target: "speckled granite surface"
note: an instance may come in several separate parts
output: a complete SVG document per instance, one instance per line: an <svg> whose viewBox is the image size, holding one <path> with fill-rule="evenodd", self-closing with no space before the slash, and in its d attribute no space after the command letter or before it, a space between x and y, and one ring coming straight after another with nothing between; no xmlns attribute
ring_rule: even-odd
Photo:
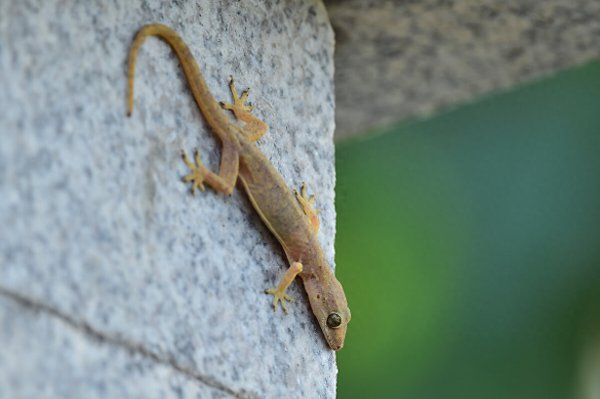
<svg viewBox="0 0 600 399"><path fill-rule="evenodd" d="M452 106L497 89L505 89L521 82L540 77L600 56L600 1L596 0L431 0L409 1L371 0L325 0L336 35L336 140L414 116L425 115L433 111Z"/></svg>
<svg viewBox="0 0 600 399"><path fill-rule="evenodd" d="M226 398L235 397L239 394L211 381L206 384L198 382L194 376L174 368L171 364L159 361L137 351L129 351L122 345L115 345L98 337L91 338L89 332L82 334L79 327L69 325L54 315L43 312L37 312L5 297L0 297L0 332L2 339L2 350L0 356L0 398L142 398L146 399L179 398Z"/></svg>
<svg viewBox="0 0 600 399"><path fill-rule="evenodd" d="M332 265L334 236L333 33L320 1L196 1L167 3L156 0L123 2L32 1L0 2L0 110L0 225L0 343L0 396L16 398L175 397L335 397L336 359L324 342L299 283L294 283L289 293L298 299L288 314L274 313L263 290L275 284L288 266L279 245L261 223L240 189L229 199L210 190L193 197L180 179L187 171L178 154L197 146L209 167L216 168L219 157L217 142L209 133L189 93L178 64L167 45L150 38L140 52L136 85L136 107L132 118L125 117L125 72L128 46L136 30L146 22L164 22L178 31L191 47L217 100L229 99L227 80L232 73L242 88L252 86L251 102L272 129L257 143L292 187L306 181L316 193L323 224L319 237Z"/></svg>

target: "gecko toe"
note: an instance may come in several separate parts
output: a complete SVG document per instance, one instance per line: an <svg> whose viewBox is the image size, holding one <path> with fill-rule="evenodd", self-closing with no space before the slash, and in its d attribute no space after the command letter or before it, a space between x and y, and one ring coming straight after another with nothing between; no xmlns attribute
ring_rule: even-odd
<svg viewBox="0 0 600 399"><path fill-rule="evenodd" d="M192 183L191 191L194 196L199 187L201 191L205 190L204 182L205 174L205 169L201 161L199 153L197 148L194 153L194 163L189 159L184 151L181 152L182 160L191 171L192 172L182 178L185 183Z"/></svg>
<svg viewBox="0 0 600 399"><path fill-rule="evenodd" d="M285 301L292 302L294 299L284 292L282 292L274 288L264 290L266 294L273 295L274 298L272 304L274 312L277 310L279 304L286 315L288 311Z"/></svg>

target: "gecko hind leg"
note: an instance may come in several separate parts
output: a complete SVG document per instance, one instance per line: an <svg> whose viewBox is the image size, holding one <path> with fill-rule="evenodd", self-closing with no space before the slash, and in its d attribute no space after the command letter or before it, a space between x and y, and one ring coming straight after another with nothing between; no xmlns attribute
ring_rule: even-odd
<svg viewBox="0 0 600 399"><path fill-rule="evenodd" d="M274 296L273 304L274 312L277 308L278 303L282 303L281 304L283 310L287 315L287 308L285 302L286 301L290 302L294 300L285 292L289 286L293 281L298 274L302 272L303 268L302 264L298 262L294 262L288 269L282 278L280 282L276 288L272 288L265 290L265 294L269 294Z"/></svg>
<svg viewBox="0 0 600 399"><path fill-rule="evenodd" d="M192 194L195 195L198 187L203 191L205 190L204 181L206 174L207 170L201 161L199 153L197 149L194 152L194 163L189 159L184 151L181 152L182 159L183 161L191 171L191 173L183 177L183 182L192 182Z"/></svg>
<svg viewBox="0 0 600 399"><path fill-rule="evenodd" d="M191 172L187 175L183 177L183 182L192 182L192 194L196 193L197 187L204 191L205 187L204 182L217 191L229 195L233 192L239 169L239 154L235 146L228 142L223 142L221 157L221 163L219 175L207 169L201 161L197 148L194 154L194 163L189 159L184 151L181 152L182 159Z"/></svg>
<svg viewBox="0 0 600 399"><path fill-rule="evenodd" d="M245 122L243 129L246 134L247 139L254 142L261 138L268 131L268 125L257 117L251 114L253 108L252 104L246 103L250 89L243 91L241 95L238 94L234 78L230 77L229 87L233 98L233 103L227 103L221 102L220 104L223 109L231 111L238 120Z"/></svg>
<svg viewBox="0 0 600 399"><path fill-rule="evenodd" d="M317 210L315 209L313 205L315 201L315 196L308 197L305 183L303 183L301 187L300 193L295 190L295 195L301 206L306 216L307 216L315 234L317 233L320 227L320 221Z"/></svg>

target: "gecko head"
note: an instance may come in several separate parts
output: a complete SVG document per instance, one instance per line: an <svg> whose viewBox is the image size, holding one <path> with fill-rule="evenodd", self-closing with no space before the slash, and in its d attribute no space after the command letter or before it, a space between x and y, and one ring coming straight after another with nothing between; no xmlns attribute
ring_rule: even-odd
<svg viewBox="0 0 600 399"><path fill-rule="evenodd" d="M351 319L351 315L343 289L340 283L332 274L325 279L312 275L304 280L304 284L308 295L312 310L316 317L328 344L330 348L336 351L343 347L348 323Z"/></svg>

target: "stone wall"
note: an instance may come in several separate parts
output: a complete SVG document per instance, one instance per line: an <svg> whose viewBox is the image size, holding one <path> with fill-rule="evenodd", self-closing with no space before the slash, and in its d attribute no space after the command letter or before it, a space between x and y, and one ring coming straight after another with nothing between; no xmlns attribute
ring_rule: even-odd
<svg viewBox="0 0 600 399"><path fill-rule="evenodd" d="M495 90L506 89L523 82L540 78L600 56L600 2L585 0L548 0L542 1L520 0L430 0L408 1L372 0L325 0L336 35L335 73L336 89L336 138L341 139L412 117L418 117L465 102Z"/></svg>
<svg viewBox="0 0 600 399"><path fill-rule="evenodd" d="M122 2L48 1L0 1L0 135L0 394L1 398L177 398L334 397L337 372L334 353L327 347L299 282L292 285L289 293L297 299L287 316L273 310L264 289L275 285L288 266L279 244L261 223L241 189L228 198L209 189L194 196L180 178L188 172L179 155L198 147L206 164L217 169L220 150L197 109L175 58L166 43L148 38L138 57L135 109L131 119L125 113L126 58L133 35L144 23L161 22L173 27L189 44L216 99L230 101L227 76L234 75L241 88L250 87L256 114L270 125L270 132L256 143L294 189L304 181L316 193L323 226L319 236L331 265L335 230L333 120L333 33L322 4L319 0L221 2L217 0L178 2L150 0Z"/></svg>

